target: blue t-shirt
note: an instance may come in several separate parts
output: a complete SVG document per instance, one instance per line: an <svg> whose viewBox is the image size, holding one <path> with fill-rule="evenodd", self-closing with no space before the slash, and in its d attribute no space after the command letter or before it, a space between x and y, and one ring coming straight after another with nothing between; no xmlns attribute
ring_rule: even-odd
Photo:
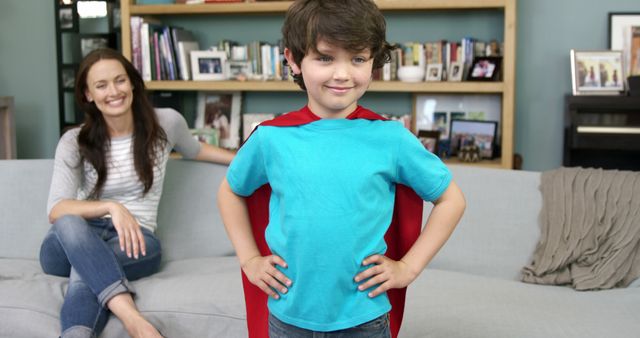
<svg viewBox="0 0 640 338"><path fill-rule="evenodd" d="M396 183L408 185L425 200L432 201L440 197L449 185L451 174L444 164L434 155L426 150L414 135L397 122L341 119L324 119L294 127L260 126L242 147L230 166L226 176L231 188L239 196L249 196L258 188L267 183L271 185L272 191L269 208L269 223L264 236L273 254L280 256L287 262L288 268L280 270L294 282L287 293L278 300L269 299L268 306L271 313L283 322L313 331L332 331L352 327L371 320L389 311L390 305L386 294L373 298L367 297L367 291L358 291L354 276L365 269L360 263L367 257L374 254L384 254L387 248L384 237L392 218Z"/></svg>

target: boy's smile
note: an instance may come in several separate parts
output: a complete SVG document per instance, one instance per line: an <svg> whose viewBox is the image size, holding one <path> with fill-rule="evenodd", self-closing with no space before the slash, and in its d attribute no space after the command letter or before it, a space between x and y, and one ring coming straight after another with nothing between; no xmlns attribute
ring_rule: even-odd
<svg viewBox="0 0 640 338"><path fill-rule="evenodd" d="M294 73L302 73L308 96L308 105L312 112L322 118L344 118L356 109L358 100L366 91L371 81L373 62L368 49L358 52L352 52L319 39L317 46L317 51L311 50L304 56L300 65L296 65L290 56L291 52L284 50Z"/></svg>

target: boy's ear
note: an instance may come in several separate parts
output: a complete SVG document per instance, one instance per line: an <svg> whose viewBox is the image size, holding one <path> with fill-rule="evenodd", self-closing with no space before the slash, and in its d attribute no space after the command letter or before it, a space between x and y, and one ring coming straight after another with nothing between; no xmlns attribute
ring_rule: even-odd
<svg viewBox="0 0 640 338"><path fill-rule="evenodd" d="M291 50L289 48L285 48L284 53L284 55L286 59L288 64L291 68L292 72L297 75L301 74L300 66L296 64L293 57Z"/></svg>

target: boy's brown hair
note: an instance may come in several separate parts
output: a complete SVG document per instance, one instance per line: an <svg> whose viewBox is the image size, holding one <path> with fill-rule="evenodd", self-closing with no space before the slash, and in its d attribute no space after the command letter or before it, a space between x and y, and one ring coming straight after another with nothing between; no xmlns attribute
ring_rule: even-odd
<svg viewBox="0 0 640 338"><path fill-rule="evenodd" d="M373 59L373 69L381 68L385 63L390 61L390 51L394 48L386 40L386 23L382 14L373 1L369 0L296 0L288 9L282 29L284 46L290 49L295 63L300 65L305 55L311 50L317 52L317 45L319 40L323 40L330 44L338 46L352 52L359 52L368 48ZM306 89L303 81L302 74L294 75L294 80L302 89Z"/></svg>

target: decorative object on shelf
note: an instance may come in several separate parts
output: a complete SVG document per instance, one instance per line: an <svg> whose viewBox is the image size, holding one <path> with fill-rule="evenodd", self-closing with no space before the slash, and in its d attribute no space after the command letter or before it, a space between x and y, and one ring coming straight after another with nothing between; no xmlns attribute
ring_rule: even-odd
<svg viewBox="0 0 640 338"><path fill-rule="evenodd" d="M451 121L450 136L451 143L450 148L450 155L456 155L462 147L473 145L477 146L479 150L480 158L485 158L490 159L494 157L494 150L497 137L497 121L485 121L467 120L455 119Z"/></svg>
<svg viewBox="0 0 640 338"><path fill-rule="evenodd" d="M59 19L59 26L61 32L78 32L78 16L75 9L75 6L71 5L67 5L63 6L61 5L58 11Z"/></svg>
<svg viewBox="0 0 640 338"><path fill-rule="evenodd" d="M608 45L610 50L621 50L623 54L622 63L625 74L632 75L640 75L640 13L627 13L611 12L608 19L609 23L609 43Z"/></svg>
<svg viewBox="0 0 640 338"><path fill-rule="evenodd" d="M442 77L443 65L441 64L428 64L427 67L426 72L425 81L441 81Z"/></svg>
<svg viewBox="0 0 640 338"><path fill-rule="evenodd" d="M228 76L226 56L226 53L222 51L194 51L190 52L192 76L194 80L226 80Z"/></svg>
<svg viewBox="0 0 640 338"><path fill-rule="evenodd" d="M400 81L407 82L421 82L425 75L424 67L420 66L400 66L397 70L397 76Z"/></svg>
<svg viewBox="0 0 640 338"><path fill-rule="evenodd" d="M458 159L463 162L479 162L481 158L480 157L480 148L475 144L462 145L458 152Z"/></svg>
<svg viewBox="0 0 640 338"><path fill-rule="evenodd" d="M227 63L229 63L229 79L237 80L240 81L244 81L249 79L253 73L251 63L250 61L245 61L231 60Z"/></svg>
<svg viewBox="0 0 640 338"><path fill-rule="evenodd" d="M439 154L438 149L438 143L440 136L440 131L436 130L419 130L417 136L420 141L427 150L437 155Z"/></svg>
<svg viewBox="0 0 640 338"><path fill-rule="evenodd" d="M570 53L571 59L572 83L572 89L573 95L620 95L624 90L624 75L622 63L622 51L577 51L572 49Z"/></svg>
<svg viewBox="0 0 640 338"><path fill-rule="evenodd" d="M239 147L240 143L239 131L240 127L241 92L199 92L198 97L197 113L195 123L195 129L213 128L218 130L219 146L224 148L235 149Z"/></svg>
<svg viewBox="0 0 640 338"><path fill-rule="evenodd" d="M461 62L451 63L449 70L449 72L447 80L449 81L458 82L462 80L464 66Z"/></svg>
<svg viewBox="0 0 640 338"><path fill-rule="evenodd" d="M256 127L261 123L268 120L275 118L275 114L263 113L244 113L242 119L243 117L243 143L247 139Z"/></svg>
<svg viewBox="0 0 640 338"><path fill-rule="evenodd" d="M16 144L14 112L14 101L13 97L0 97L0 159L16 159Z"/></svg>
<svg viewBox="0 0 640 338"><path fill-rule="evenodd" d="M445 139L449 138L450 121L457 119L501 121L502 102L499 95L460 95L442 94L438 95L426 94L414 95L414 104L415 110L413 114L413 119L415 122L414 130L440 130L440 139Z"/></svg>
<svg viewBox="0 0 640 338"><path fill-rule="evenodd" d="M206 128L202 128L190 129L190 130L195 139L202 142L215 146L219 146L219 136L218 129L213 128L209 127L204 127Z"/></svg>
<svg viewBox="0 0 640 338"><path fill-rule="evenodd" d="M500 76L500 69L502 61L502 57L496 56L486 56L482 57L475 57L469 71L467 78L467 80L472 81L498 81Z"/></svg>

